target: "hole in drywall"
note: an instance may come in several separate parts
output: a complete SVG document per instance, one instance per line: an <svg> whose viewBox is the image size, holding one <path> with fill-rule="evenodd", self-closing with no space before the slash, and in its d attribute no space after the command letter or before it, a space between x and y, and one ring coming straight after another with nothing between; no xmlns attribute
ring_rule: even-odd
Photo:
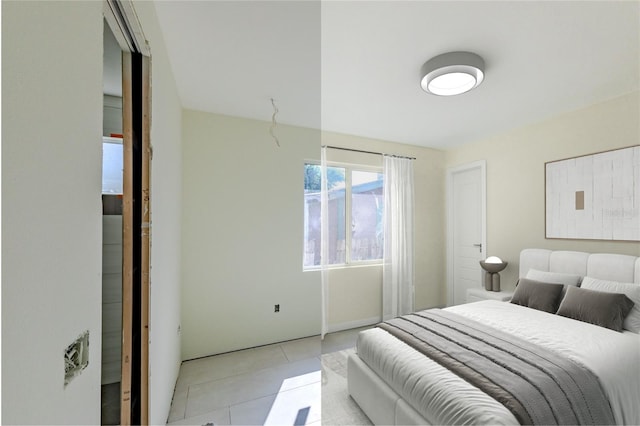
<svg viewBox="0 0 640 426"><path fill-rule="evenodd" d="M67 386L70 381L88 366L89 348L89 331L87 330L64 350L64 364L65 374L64 385Z"/></svg>

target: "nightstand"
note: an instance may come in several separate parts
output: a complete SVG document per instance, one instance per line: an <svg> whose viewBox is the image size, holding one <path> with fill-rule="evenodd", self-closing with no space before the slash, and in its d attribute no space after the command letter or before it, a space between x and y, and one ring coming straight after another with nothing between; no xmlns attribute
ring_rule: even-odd
<svg viewBox="0 0 640 426"><path fill-rule="evenodd" d="M466 301L467 303L479 301L484 300L490 300L509 301L513 295L513 292L505 291L496 292L492 291L488 291L481 288L473 288L467 290Z"/></svg>

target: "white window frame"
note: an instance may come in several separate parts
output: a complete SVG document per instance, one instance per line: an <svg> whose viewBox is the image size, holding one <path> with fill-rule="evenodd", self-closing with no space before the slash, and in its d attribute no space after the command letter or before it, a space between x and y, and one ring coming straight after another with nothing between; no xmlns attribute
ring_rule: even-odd
<svg viewBox="0 0 640 426"><path fill-rule="evenodd" d="M361 260L351 260L352 242L351 228L352 214L352 171L370 172L382 174L384 179L383 167L340 162L328 161L326 167L332 167L343 168L345 172L345 262L326 265L330 269L336 269L377 265L382 265L383 258L379 259ZM305 266L303 261L303 271L310 271L318 270L322 267L318 265ZM316 160L304 161L304 165L316 165L320 166L320 162ZM306 246L306 239L303 244ZM304 255L304 246L303 248L303 257Z"/></svg>

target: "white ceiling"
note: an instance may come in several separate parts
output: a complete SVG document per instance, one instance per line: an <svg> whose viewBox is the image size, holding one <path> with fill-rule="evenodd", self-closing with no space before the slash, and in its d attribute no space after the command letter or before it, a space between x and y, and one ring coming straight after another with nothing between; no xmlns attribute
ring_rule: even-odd
<svg viewBox="0 0 640 426"><path fill-rule="evenodd" d="M272 109L270 98L274 98L279 110L277 118L282 123L444 149L489 136L640 89L640 1L531 1L438 1L293 1L283 2L261 1L157 1L155 2L183 106L192 109L270 121ZM471 51L485 58L485 79L480 87L459 97L445 98L426 94L420 87L420 68L426 60L441 53L462 50Z"/></svg>

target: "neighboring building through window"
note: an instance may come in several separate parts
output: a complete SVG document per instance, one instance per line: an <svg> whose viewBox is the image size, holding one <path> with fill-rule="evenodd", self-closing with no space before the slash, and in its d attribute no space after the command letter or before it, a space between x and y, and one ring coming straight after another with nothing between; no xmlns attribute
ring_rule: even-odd
<svg viewBox="0 0 640 426"><path fill-rule="evenodd" d="M380 260L383 254L383 175L378 171L352 166L328 166L327 171L327 181L329 204L329 251L329 265L342 265ZM321 179L321 166L316 164L305 164L304 207L304 228L305 247L303 267L312 268L320 265L321 241L320 225Z"/></svg>

